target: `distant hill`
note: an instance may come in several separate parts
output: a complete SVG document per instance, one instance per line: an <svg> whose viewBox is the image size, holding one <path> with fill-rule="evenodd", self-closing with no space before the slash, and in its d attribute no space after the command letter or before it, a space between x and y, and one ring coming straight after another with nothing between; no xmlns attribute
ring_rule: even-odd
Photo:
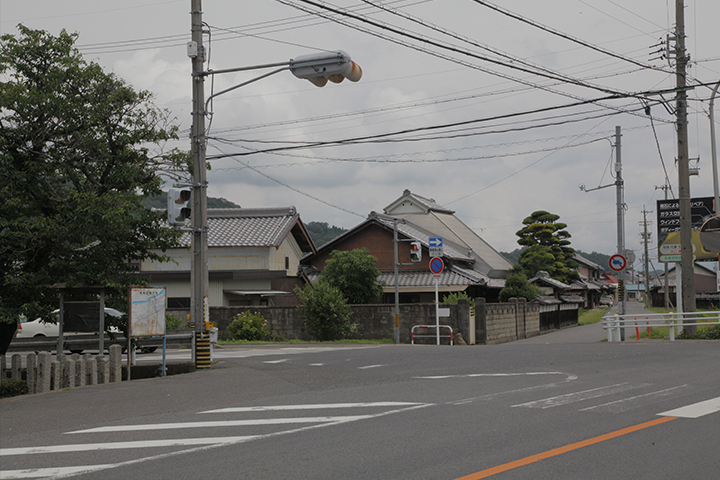
<svg viewBox="0 0 720 480"><path fill-rule="evenodd" d="M335 226L329 226L329 224L325 222L316 222L312 221L305 224L305 226L316 247L319 247L331 241L347 231L348 230Z"/></svg>
<svg viewBox="0 0 720 480"><path fill-rule="evenodd" d="M164 194L147 198L143 203L147 208L163 209L167 209L167 195L165 192ZM240 208L240 206L224 198L207 197L207 204L208 208Z"/></svg>

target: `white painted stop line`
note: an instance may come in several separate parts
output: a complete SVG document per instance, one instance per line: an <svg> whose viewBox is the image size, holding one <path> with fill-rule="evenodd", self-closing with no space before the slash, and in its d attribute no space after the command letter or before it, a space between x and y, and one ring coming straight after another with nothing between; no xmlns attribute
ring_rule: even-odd
<svg viewBox="0 0 720 480"><path fill-rule="evenodd" d="M667 416L687 418L699 418L699 417L720 411L720 397L693 404L682 407L657 414L660 416Z"/></svg>

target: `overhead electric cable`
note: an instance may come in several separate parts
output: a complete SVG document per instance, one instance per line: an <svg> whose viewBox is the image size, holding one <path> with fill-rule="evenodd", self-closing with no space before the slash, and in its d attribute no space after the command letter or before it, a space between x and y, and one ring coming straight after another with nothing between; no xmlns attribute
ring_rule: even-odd
<svg viewBox="0 0 720 480"><path fill-rule="evenodd" d="M606 55L637 65L646 69L660 71L667 73L672 73L672 72L628 58L614 52L601 48L579 39L534 21L521 16L485 0L473 0L474 2L498 12L509 17L527 24L562 38L568 40Z"/></svg>
<svg viewBox="0 0 720 480"><path fill-rule="evenodd" d="M472 63L421 47L420 46L387 36L328 15L322 12L313 10L301 5L295 3L291 0L276 0L276 1L300 10L326 18L346 26L379 38L449 61L474 69L484 72L491 75L559 95L575 99L582 99L582 97L553 89L489 69ZM318 8L325 9L342 14L351 18L359 18L355 15L347 12L343 12L308 0L298 0L298 1L318 6ZM640 93L630 94L618 93L617 95L613 95L607 99L635 97L641 98ZM623 111L623 110L613 106L597 103L605 108ZM432 41L421 37L417 40L428 44ZM415 38L400 31L399 35L411 38ZM368 19L360 19L368 23L377 23ZM655 121L666 122L662 118Z"/></svg>

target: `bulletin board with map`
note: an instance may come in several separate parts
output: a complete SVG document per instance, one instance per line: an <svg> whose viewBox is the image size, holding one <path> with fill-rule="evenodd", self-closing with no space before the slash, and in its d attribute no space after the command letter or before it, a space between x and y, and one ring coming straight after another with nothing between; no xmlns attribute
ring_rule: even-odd
<svg viewBox="0 0 720 480"><path fill-rule="evenodd" d="M129 319L130 335L133 337L152 336L161 336L165 334L166 289L163 287L130 287L130 300Z"/></svg>

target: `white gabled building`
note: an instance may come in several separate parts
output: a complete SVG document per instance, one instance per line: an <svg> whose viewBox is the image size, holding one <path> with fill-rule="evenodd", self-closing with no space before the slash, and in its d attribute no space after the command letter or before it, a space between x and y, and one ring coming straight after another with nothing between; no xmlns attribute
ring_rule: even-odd
<svg viewBox="0 0 720 480"><path fill-rule="evenodd" d="M210 306L269 305L294 305L298 302L292 292L296 285L302 285L303 281L299 276L300 259L316 250L295 208L283 208L254 208L208 209L208 258ZM171 250L165 253L173 260L169 262L144 261L140 264L138 275L146 278L154 285L167 287L168 309L185 309L190 307L191 234L185 232L180 239L185 247Z"/></svg>

